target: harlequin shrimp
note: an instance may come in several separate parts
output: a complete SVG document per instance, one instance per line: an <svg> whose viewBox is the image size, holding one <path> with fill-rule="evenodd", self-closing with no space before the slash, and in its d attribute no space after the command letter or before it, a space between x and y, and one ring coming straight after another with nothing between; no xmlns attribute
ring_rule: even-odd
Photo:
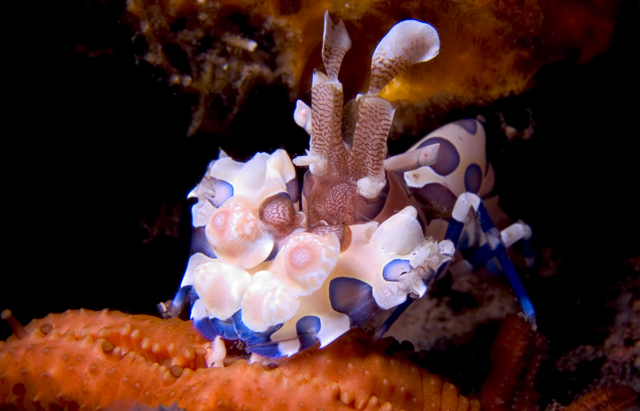
<svg viewBox="0 0 640 411"><path fill-rule="evenodd" d="M291 355L319 343L322 347L380 312L396 308L396 316L412 300L423 296L430 285L445 271L458 243L470 243L465 224L471 207L476 211L484 234L474 264L497 257L505 272L513 268L504 252L505 245L526 236L511 229L497 234L478 196L491 190L491 170L481 149L476 157L464 148L465 139L484 145L484 130L476 120L462 120L433 133L404 154L387 158L387 140L394 113L392 104L377 95L394 77L413 64L430 60L438 54L440 43L436 30L428 24L412 20L400 22L381 40L374 52L371 64L371 80L369 90L343 106L343 93L338 74L344 55L352 45L343 22L334 23L325 13L322 57L326 73L313 73L311 107L298 100L293 119L311 135L307 153L292 160L283 149L270 154L258 153L246 163L234 161L221 150L219 159L211 162L203 179L188 196L197 200L191 211L193 224L191 254L179 292L164 313L176 317L188 304L196 328L210 340L240 340L248 352L273 358ZM420 204L409 192L408 187L418 195L430 197L429 188L434 182L444 186L454 197L453 216L444 239L438 241L424 235L426 223ZM300 193L294 166L308 166ZM519 293L524 308L528 299L523 289Z"/></svg>

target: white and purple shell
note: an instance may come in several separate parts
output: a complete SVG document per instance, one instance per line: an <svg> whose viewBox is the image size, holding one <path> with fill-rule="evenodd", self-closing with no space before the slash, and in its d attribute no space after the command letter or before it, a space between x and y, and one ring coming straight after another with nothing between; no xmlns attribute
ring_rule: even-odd
<svg viewBox="0 0 640 411"><path fill-rule="evenodd" d="M272 357L291 355L318 342L325 346L350 329L382 311L398 306L410 298L422 297L438 272L451 258L455 249L449 241L438 242L426 237L413 201L407 196L401 181L384 168L387 151L386 142L394 112L392 105L376 94L400 72L413 64L433 58L439 51L439 39L433 26L415 21L404 21L395 26L379 44L372 59L370 91L350 102L343 115L342 86L337 77L341 62L351 43L343 23L334 24L326 13L322 56L327 73L314 72L311 108L299 101L293 119L311 135L308 155L291 160L285 151L277 150L273 154L259 153L246 163L236 162L222 152L219 159L211 163L204 178L188 196L198 199L192 210L193 220L192 254L175 305L190 295L192 316L199 330L208 338L241 339L250 352ZM309 167L304 183L300 205L294 164ZM421 153L420 164L428 165L436 161L436 145ZM345 120L353 124L348 135L341 134Z"/></svg>

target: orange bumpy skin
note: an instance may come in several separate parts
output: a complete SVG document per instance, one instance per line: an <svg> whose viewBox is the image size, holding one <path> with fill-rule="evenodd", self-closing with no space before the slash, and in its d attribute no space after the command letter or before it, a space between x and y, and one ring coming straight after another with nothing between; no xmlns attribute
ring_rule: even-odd
<svg viewBox="0 0 640 411"><path fill-rule="evenodd" d="M0 406L9 404L24 410L68 408L74 410L105 409L119 399L133 399L152 406L175 404L189 410L291 410L295 409L352 410L479 410L479 402L460 396L456 387L405 360L394 359L373 349L358 335L350 333L323 350L312 349L300 356L284 360L275 369L239 360L224 368L204 368L203 353L205 342L190 323L176 319L164 320L142 315L131 316L118 312L80 310L50 315L27 325L21 338L14 335L0 345Z"/></svg>
<svg viewBox="0 0 640 411"><path fill-rule="evenodd" d="M127 315L120 312L78 310L49 316L32 322L23 328L13 322L16 334L0 344L0 409L39 410L95 410L107 408L111 411L136 409L135 405L146 404L153 407L174 404L186 410L385 410L479 411L480 402L462 397L455 386L403 359L381 354L384 342L371 344L365 334L352 331L321 350L313 348L300 355L281 360L278 366L265 367L239 360L224 368L203 368L206 343L193 328L192 324L178 319L164 320L144 315ZM484 409L539 410L533 383L546 345L544 337L533 331L521 317L510 316L502 324L492 350L492 358L497 358L480 394ZM593 391L566 407L567 411L626 410L635 404L637 393L625 385Z"/></svg>
<svg viewBox="0 0 640 411"><path fill-rule="evenodd" d="M491 370L480 391L480 400L484 410L495 411L531 411L539 409L538 402L540 396L535 388L535 380L541 363L546 357L547 342L545 337L531 329L531 325L520 316L510 313L502 322L498 334L493 343L490 356L492 365Z"/></svg>
<svg viewBox="0 0 640 411"><path fill-rule="evenodd" d="M629 387L624 385L617 385L612 387L606 387L592 392L585 395L566 407L564 411L623 411L631 408L636 402L637 393Z"/></svg>

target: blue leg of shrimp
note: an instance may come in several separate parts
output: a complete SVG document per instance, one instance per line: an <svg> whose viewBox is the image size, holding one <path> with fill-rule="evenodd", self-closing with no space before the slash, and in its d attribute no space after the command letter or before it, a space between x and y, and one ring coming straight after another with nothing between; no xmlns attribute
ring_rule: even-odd
<svg viewBox="0 0 640 411"><path fill-rule="evenodd" d="M412 298L408 298L404 303L394 309L392 313L385 321L376 331L374 335L374 341L375 341L381 338L397 320L409 307L409 306L416 300Z"/></svg>
<svg viewBox="0 0 640 411"><path fill-rule="evenodd" d="M504 248L508 249L517 242L522 241L524 258L527 266L532 267L535 262L535 255L532 248L532 230L528 225L522 222L518 222L511 225L500 232L500 239ZM482 246L477 248L465 256L466 260L475 268L486 266L495 274L502 274L504 273L499 264L495 259L495 249L492 242L488 242Z"/></svg>
<svg viewBox="0 0 640 411"><path fill-rule="evenodd" d="M501 240L500 232L496 228L480 198L476 195L471 193L463 193L456 201L452 215L445 238L451 241L456 245L460 239L466 218L471 208L473 208L483 231L487 238L487 243L492 250L494 255L498 260L511 285L516 296L525 314L528 318L530 322L535 323L535 310L523 285L515 268L507 255L505 246ZM529 248L529 256L531 255L530 246L526 246ZM530 232L527 238L530 239Z"/></svg>
<svg viewBox="0 0 640 411"><path fill-rule="evenodd" d="M296 329L297 337L289 340L276 342L270 341L271 335L276 331L282 327L280 326L273 327L265 333L258 335L247 330L246 339L241 334L240 338L245 340L250 352L267 357L276 358L284 356L307 349L320 342L317 336L321 327L321 321L317 316L309 315L298 320L296 324Z"/></svg>
<svg viewBox="0 0 640 411"><path fill-rule="evenodd" d="M374 335L374 340L380 339L389 329L395 322L409 307L415 300L415 298L408 297L406 301L395 308L391 314L385 321L376 331ZM440 278L441 274L449 265L447 261L440 266L432 277L427 285L428 288L436 279Z"/></svg>

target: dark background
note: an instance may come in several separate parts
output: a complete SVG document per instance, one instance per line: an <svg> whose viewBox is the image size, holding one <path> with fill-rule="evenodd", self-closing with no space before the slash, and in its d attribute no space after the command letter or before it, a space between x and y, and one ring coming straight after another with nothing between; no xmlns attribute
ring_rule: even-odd
<svg viewBox="0 0 640 411"><path fill-rule="evenodd" d="M9 227L0 288L0 309L11 308L21 322L68 309L115 309L133 313L156 314L156 304L172 297L181 279L188 255L190 216L186 197L220 146L239 159L248 159L254 152L286 147L292 156L302 153L309 139L292 121L293 105L284 86L255 86L242 110L223 135L207 134L186 135L196 97L170 87L163 72L135 58L141 51L129 28L120 22L120 6L102 2L75 3L76 25L73 37L43 53L28 55L24 65L26 81L10 84L12 107L5 121L19 130L5 134L4 218ZM606 53L581 66L569 60L548 65L536 75L537 85L524 95L500 100L491 107L472 107L448 114L447 120L483 113L488 117L489 153L496 170L498 193L508 214L533 226L537 249L551 247L554 258L563 260L558 275L544 279L532 274L524 280L539 311L540 330L549 336L551 352L562 352L581 344L601 344L615 313L604 305L616 295L616 285L628 276L639 276L624 261L640 255L638 204L640 129L638 120L637 3L624 2L612 46ZM532 110L536 134L529 140L509 143L499 131L496 112L503 111L511 124L527 127L527 108ZM163 235L150 238L143 224L153 225L163 204L168 212L180 207L179 236ZM413 142L409 136L393 136L392 150L406 148ZM11 332L5 324L0 324L2 340Z"/></svg>

